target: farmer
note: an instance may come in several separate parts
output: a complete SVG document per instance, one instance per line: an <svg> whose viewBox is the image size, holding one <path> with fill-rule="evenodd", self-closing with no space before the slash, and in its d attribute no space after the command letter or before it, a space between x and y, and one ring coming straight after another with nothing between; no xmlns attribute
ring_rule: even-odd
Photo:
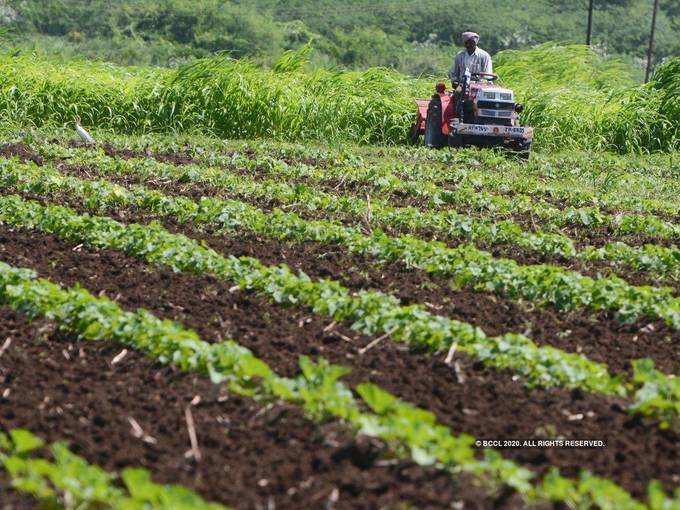
<svg viewBox="0 0 680 510"><path fill-rule="evenodd" d="M492 62L489 54L477 46L479 35L473 32L463 32L462 37L463 43L466 49L459 52L454 59L453 65L449 72L449 76L455 88L462 79L466 69L469 69L470 73L492 73Z"/></svg>

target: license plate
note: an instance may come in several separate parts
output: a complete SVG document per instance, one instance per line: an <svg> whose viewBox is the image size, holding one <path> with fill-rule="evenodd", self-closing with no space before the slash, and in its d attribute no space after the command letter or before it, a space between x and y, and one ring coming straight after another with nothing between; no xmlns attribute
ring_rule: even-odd
<svg viewBox="0 0 680 510"><path fill-rule="evenodd" d="M492 125L465 124L452 125L452 133L487 136L497 136L507 138L516 138L531 139L533 136L533 127L527 127L504 126Z"/></svg>

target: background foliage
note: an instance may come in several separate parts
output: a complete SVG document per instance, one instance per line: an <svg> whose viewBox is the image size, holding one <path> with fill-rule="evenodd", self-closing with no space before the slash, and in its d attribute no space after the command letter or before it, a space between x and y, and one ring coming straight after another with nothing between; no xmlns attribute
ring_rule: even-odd
<svg viewBox="0 0 680 510"><path fill-rule="evenodd" d="M408 74L441 73L449 64L461 31L472 29L482 34L481 45L493 54L506 49L525 49L544 42L584 43L587 1L525 0L520 4L503 0L424 0L417 2L402 0L247 0L225 2L217 0L118 0L114 7L106 0L0 0L0 22L14 32L15 43L26 49L67 57L98 58L126 65L149 64L174 67L223 49L236 58L249 57L270 66L284 50L297 48L314 39L311 65L359 69L374 66L387 66ZM593 41L601 55L616 55L632 65L635 79L640 79L647 44L652 0L596 0ZM680 4L675 0L662 0L658 20L656 62L680 53Z"/></svg>
<svg viewBox="0 0 680 510"><path fill-rule="evenodd" d="M119 133L162 131L204 132L227 138L254 138L265 137L292 140L314 139L329 142L404 143L414 118L414 97L427 97L432 91L432 80L412 78L387 68L373 68L363 71L344 71L307 67L308 45L298 50L286 52L268 69L246 59L235 60L223 54L198 60L176 69L149 67L125 67L90 61L57 62L40 56L7 54L0 57L0 120L24 128L49 124L71 125L78 116L86 126L112 129ZM510 50L497 54L497 71L526 105L522 121L537 128L537 145L548 149L581 148L639 152L675 150L678 145L678 94L680 78L678 57L659 67L649 85L632 85L622 62L605 60L583 45L562 46L547 43L526 51Z"/></svg>

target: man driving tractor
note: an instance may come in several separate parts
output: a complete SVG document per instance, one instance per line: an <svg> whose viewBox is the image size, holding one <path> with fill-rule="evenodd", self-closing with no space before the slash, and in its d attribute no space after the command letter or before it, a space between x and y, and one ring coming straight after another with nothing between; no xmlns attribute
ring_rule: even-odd
<svg viewBox="0 0 680 510"><path fill-rule="evenodd" d="M491 57L487 52L477 47L479 35L473 32L465 32L461 35L466 49L457 54L449 73L453 88L447 91L444 83L437 83L433 94L429 99L415 99L418 107L415 121L411 129L410 140L416 144L422 134L424 146L439 148L447 146L454 147L476 146L481 147L501 147L516 152L523 158L529 158L533 137L533 127L521 125L519 116L524 108L516 100L514 91L497 83L498 76L493 73Z"/></svg>
<svg viewBox="0 0 680 510"><path fill-rule="evenodd" d="M493 72L492 67L492 61L489 53L476 46L480 36L476 33L467 31L462 34L463 43L466 49L459 52L455 58L452 67L448 73L454 88L461 82L466 69L469 69L470 73L485 73L490 74Z"/></svg>

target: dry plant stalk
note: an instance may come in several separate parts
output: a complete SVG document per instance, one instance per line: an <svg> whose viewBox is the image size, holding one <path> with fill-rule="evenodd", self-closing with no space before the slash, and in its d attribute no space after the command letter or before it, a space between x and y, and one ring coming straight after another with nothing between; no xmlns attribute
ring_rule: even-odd
<svg viewBox="0 0 680 510"><path fill-rule="evenodd" d="M185 416L191 447L190 451L188 452L190 456L194 458L199 463L201 459L201 453L198 444L196 432L195 424L191 410L189 405L185 409Z"/></svg>

